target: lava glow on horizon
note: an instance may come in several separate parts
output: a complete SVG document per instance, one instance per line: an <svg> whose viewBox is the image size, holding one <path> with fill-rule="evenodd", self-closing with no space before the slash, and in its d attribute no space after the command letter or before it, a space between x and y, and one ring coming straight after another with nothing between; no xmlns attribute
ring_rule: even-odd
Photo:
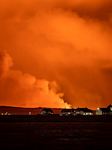
<svg viewBox="0 0 112 150"><path fill-rule="evenodd" d="M106 107L111 104L112 98L112 56L112 0L96 0L98 1L90 0L70 0L66 2L63 0L23 0L5 0L0 2L0 34L1 32L0 41L0 105L4 105L28 107L49 107L53 108L86 107L93 109L100 107Z"/></svg>

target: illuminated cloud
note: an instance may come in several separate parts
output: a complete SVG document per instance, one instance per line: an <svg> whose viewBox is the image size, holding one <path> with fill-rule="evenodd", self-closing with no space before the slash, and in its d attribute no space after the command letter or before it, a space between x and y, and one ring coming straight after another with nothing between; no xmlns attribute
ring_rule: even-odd
<svg viewBox="0 0 112 150"><path fill-rule="evenodd" d="M25 85L26 83L24 79L27 79L27 84L31 85L35 83L39 78L46 90L49 91L49 87L51 89L50 93L53 97L53 93L64 93L64 101L71 104L73 108L74 107L89 107L95 109L98 107L104 107L111 103L112 96L111 93L111 84L112 79L111 75L112 65L112 6L112 0L100 0L96 1L84 0L70 0L66 2L63 0L42 0L44 1L34 0L33 2L30 0L16 0L18 1L11 0L10 2L7 0L1 1L0 10L0 16L1 20L0 29L1 34L0 41L0 49L6 50L13 60L14 64L10 73L13 77L18 76L21 80L21 84ZM33 100L29 105L33 106ZM2 74L3 70L0 70L1 75ZM20 97L25 96L22 93ZM18 72L13 70L21 70ZM53 107L57 107L57 105L53 105ZM28 93L32 95L31 91ZM55 94L59 97L61 96ZM33 76L29 75L32 74ZM58 88L57 83L59 86ZM19 106L19 100L18 103Z"/></svg>
<svg viewBox="0 0 112 150"><path fill-rule="evenodd" d="M54 81L55 85L52 84L54 83L51 83L52 85L50 89L49 88L49 83L48 81L43 79L39 80L38 78L38 80L33 76L29 74L24 74L20 71L16 70L11 70L13 69L8 68L8 65L12 64L10 56L4 51L1 53L0 54L0 61L2 65L2 67L1 71L4 76L3 75L0 79L0 101L1 105L21 106L26 107L40 107L38 106L45 107L50 107L67 108L71 106L66 103L65 103L63 99L61 97L64 95L61 93L56 93L56 90L57 86L55 82Z"/></svg>

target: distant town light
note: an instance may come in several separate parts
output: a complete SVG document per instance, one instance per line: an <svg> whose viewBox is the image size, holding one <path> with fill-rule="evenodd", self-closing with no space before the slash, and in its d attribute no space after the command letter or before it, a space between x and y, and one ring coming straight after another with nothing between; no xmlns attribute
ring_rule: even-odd
<svg viewBox="0 0 112 150"><path fill-rule="evenodd" d="M8 115L8 112L6 112L5 115Z"/></svg>
<svg viewBox="0 0 112 150"><path fill-rule="evenodd" d="M29 115L31 115L31 112L29 112Z"/></svg>

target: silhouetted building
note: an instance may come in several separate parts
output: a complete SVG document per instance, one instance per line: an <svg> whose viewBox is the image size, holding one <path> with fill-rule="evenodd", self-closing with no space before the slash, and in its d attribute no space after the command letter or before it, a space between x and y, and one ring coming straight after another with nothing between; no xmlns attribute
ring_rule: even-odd
<svg viewBox="0 0 112 150"><path fill-rule="evenodd" d="M72 115L76 115L76 110L74 109L63 109L60 114L60 116L67 116Z"/></svg>
<svg viewBox="0 0 112 150"><path fill-rule="evenodd" d="M110 109L106 108L98 108L96 112L96 115L110 115Z"/></svg>
<svg viewBox="0 0 112 150"><path fill-rule="evenodd" d="M96 115L112 115L112 105L110 105L106 108L98 108L96 112Z"/></svg>
<svg viewBox="0 0 112 150"><path fill-rule="evenodd" d="M93 111L91 110L86 107L84 108L77 108L76 110L76 114L79 115L93 115Z"/></svg>
<svg viewBox="0 0 112 150"><path fill-rule="evenodd" d="M45 108L41 111L41 115L47 115L54 114L52 110L49 108Z"/></svg>
<svg viewBox="0 0 112 150"><path fill-rule="evenodd" d="M112 105L110 105L106 108L110 109L111 112L112 110Z"/></svg>

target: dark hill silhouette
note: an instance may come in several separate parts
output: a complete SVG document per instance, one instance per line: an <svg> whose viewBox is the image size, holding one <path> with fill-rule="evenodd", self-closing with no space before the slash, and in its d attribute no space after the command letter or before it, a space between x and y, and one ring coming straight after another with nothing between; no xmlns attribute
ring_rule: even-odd
<svg viewBox="0 0 112 150"><path fill-rule="evenodd" d="M45 107L31 108L27 108L19 107L5 106L0 106L0 114L3 114L1 113L5 114L6 112L10 114L17 115L29 115L29 112L31 112L31 115L41 114L40 113L44 108ZM60 114L60 113L62 109L60 108L50 108L53 110L54 114Z"/></svg>

